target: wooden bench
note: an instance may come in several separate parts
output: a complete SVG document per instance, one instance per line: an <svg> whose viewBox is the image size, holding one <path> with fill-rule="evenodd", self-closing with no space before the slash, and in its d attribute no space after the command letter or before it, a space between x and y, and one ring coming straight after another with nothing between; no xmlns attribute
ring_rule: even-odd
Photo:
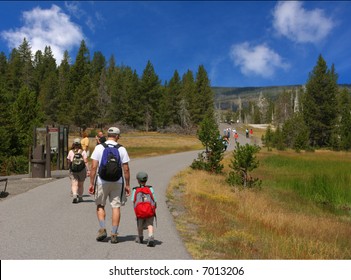
<svg viewBox="0 0 351 280"><path fill-rule="evenodd" d="M1 191L0 196L1 197L6 197L8 194L6 191L7 186L8 182L8 178L2 178L4 179L0 179L0 182L5 182L5 185L3 190Z"/></svg>

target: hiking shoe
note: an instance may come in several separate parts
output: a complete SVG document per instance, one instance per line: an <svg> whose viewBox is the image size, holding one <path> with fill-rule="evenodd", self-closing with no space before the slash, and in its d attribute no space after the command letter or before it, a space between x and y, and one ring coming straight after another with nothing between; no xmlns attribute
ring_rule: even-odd
<svg viewBox="0 0 351 280"><path fill-rule="evenodd" d="M114 244L118 243L118 234L112 234L111 232L111 243Z"/></svg>
<svg viewBox="0 0 351 280"><path fill-rule="evenodd" d="M142 244L143 242L143 236L137 236L135 240L136 243Z"/></svg>
<svg viewBox="0 0 351 280"><path fill-rule="evenodd" d="M76 203L75 204L79 202L79 200L77 196L74 196L72 203Z"/></svg>
<svg viewBox="0 0 351 280"><path fill-rule="evenodd" d="M106 229L102 228L100 228L98 232L98 234L96 238L97 241L103 241L107 236L107 234Z"/></svg>
<svg viewBox="0 0 351 280"><path fill-rule="evenodd" d="M154 247L155 246L154 237L152 236L150 237L149 238L147 244L148 247Z"/></svg>

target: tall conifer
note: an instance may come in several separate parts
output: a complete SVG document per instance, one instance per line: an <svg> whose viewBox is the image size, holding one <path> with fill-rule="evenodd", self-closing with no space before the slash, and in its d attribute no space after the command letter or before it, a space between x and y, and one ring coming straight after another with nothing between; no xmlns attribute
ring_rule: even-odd
<svg viewBox="0 0 351 280"><path fill-rule="evenodd" d="M310 74L309 79L306 85L306 94L304 95L303 106L303 117L310 131L310 142L313 147L322 147L329 146L336 121L337 113L337 76L333 65L331 70L329 70L325 61L320 54L316 65Z"/></svg>

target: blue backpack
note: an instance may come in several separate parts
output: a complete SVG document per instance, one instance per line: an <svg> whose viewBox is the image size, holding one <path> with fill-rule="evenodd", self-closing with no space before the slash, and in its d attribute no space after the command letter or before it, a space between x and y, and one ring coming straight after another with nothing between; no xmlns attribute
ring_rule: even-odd
<svg viewBox="0 0 351 280"><path fill-rule="evenodd" d="M108 181L114 182L119 180L122 176L122 165L120 155L118 150L121 145L115 145L103 143L102 144L100 144L104 146L104 150L102 156L101 162L99 168L98 174L103 180Z"/></svg>

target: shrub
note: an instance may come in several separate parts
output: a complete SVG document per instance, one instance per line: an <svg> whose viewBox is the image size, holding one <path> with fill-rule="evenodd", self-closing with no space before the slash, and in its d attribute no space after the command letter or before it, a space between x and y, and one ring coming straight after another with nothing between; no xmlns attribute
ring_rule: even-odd
<svg viewBox="0 0 351 280"><path fill-rule="evenodd" d="M11 156L7 157L1 157L0 160L0 174L3 176L14 174L24 174L28 173L28 158L24 156Z"/></svg>
<svg viewBox="0 0 351 280"><path fill-rule="evenodd" d="M236 148L233 152L230 166L233 170L229 174L226 180L229 185L233 186L238 184L244 187L252 187L261 185L261 180L260 180L249 175L249 173L259 166L259 162L255 155L257 153L260 151L260 147L257 145L252 145L246 144L242 146L237 142Z"/></svg>
<svg viewBox="0 0 351 280"><path fill-rule="evenodd" d="M198 158L191 164L191 168L195 169L204 170L214 173L221 173L224 166L220 163L223 158L224 149L224 145L220 136L217 124L215 122L212 118L205 118L201 123L199 129L197 133L199 139L202 143L206 150L198 155Z"/></svg>

